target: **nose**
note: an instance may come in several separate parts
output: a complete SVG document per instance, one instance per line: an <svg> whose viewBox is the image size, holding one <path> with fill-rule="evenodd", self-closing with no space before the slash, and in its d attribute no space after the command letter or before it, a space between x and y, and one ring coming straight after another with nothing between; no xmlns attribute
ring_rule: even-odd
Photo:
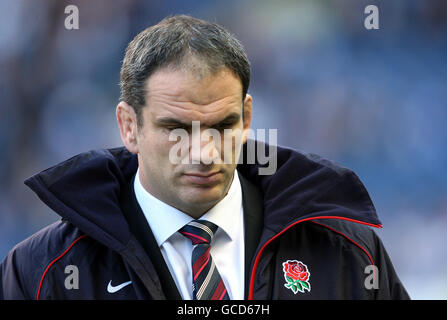
<svg viewBox="0 0 447 320"><path fill-rule="evenodd" d="M219 131L211 128L197 128L195 131L193 125L192 133L190 139L190 147L189 151L190 159L189 159L191 164L203 164L208 165L214 163L219 163L220 159L220 149L221 139Z"/></svg>

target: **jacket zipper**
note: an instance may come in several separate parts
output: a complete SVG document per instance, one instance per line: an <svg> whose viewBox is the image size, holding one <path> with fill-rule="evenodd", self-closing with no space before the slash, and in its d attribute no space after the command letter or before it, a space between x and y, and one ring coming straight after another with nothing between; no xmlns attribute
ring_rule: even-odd
<svg viewBox="0 0 447 320"><path fill-rule="evenodd" d="M370 226L378 228L382 228L382 224L373 224L362 221L344 217L336 216L318 216L316 217L311 217L302 219L294 222L286 227L267 241L266 241L257 254L251 272L249 290L248 296L248 300L253 300L253 293L254 281L257 267L260 260L262 254L266 247L277 238L292 227L302 222L321 219L335 219L349 221Z"/></svg>

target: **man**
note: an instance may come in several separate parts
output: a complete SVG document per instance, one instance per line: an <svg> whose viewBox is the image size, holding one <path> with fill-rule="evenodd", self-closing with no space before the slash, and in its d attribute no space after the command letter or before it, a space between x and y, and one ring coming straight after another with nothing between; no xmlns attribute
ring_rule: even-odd
<svg viewBox="0 0 447 320"><path fill-rule="evenodd" d="M373 205L364 187L353 172L314 155L306 155L283 147L268 156L276 161L277 171L267 175L260 175L261 162L237 164L239 158L250 154L247 138L252 116L252 98L248 93L250 74L249 62L240 43L223 28L215 24L185 16L173 16L140 33L128 46L121 70L122 98L115 111L125 148L92 151L80 154L24 181L49 207L62 216L62 220L43 229L13 248L1 265L0 298L12 299L407 299L407 295L380 240L370 227L381 227ZM201 138L205 132L220 133L211 140Z"/></svg>

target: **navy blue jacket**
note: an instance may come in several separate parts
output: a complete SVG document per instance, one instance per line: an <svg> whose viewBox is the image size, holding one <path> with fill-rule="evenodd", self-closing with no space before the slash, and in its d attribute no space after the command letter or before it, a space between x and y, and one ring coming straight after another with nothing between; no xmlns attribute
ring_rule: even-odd
<svg viewBox="0 0 447 320"><path fill-rule="evenodd" d="M409 299L408 295L401 283L380 240L371 227L382 227L373 204L364 186L353 172L315 155L301 153L287 148L277 147L277 171L272 175L258 175L259 164L239 164L237 170L241 178L244 208L246 253L245 295L247 299ZM52 210L63 218L43 229L17 245L11 250L0 266L0 299L181 299L151 232L137 203L131 185L138 166L137 157L123 148L83 152L24 181ZM75 285L74 274L73 266L77 268Z"/></svg>

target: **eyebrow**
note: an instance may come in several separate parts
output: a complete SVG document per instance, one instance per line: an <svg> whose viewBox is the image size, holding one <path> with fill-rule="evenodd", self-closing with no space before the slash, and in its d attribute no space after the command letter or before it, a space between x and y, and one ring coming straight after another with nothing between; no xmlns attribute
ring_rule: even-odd
<svg viewBox="0 0 447 320"><path fill-rule="evenodd" d="M175 118L169 117L159 117L161 118L157 118L156 123L159 125L176 125L184 127L190 127L192 123L187 123ZM241 116L240 114L236 113L231 113L222 120L218 122L211 125L210 127L213 127L221 125L227 123L235 124L236 123L240 120Z"/></svg>

